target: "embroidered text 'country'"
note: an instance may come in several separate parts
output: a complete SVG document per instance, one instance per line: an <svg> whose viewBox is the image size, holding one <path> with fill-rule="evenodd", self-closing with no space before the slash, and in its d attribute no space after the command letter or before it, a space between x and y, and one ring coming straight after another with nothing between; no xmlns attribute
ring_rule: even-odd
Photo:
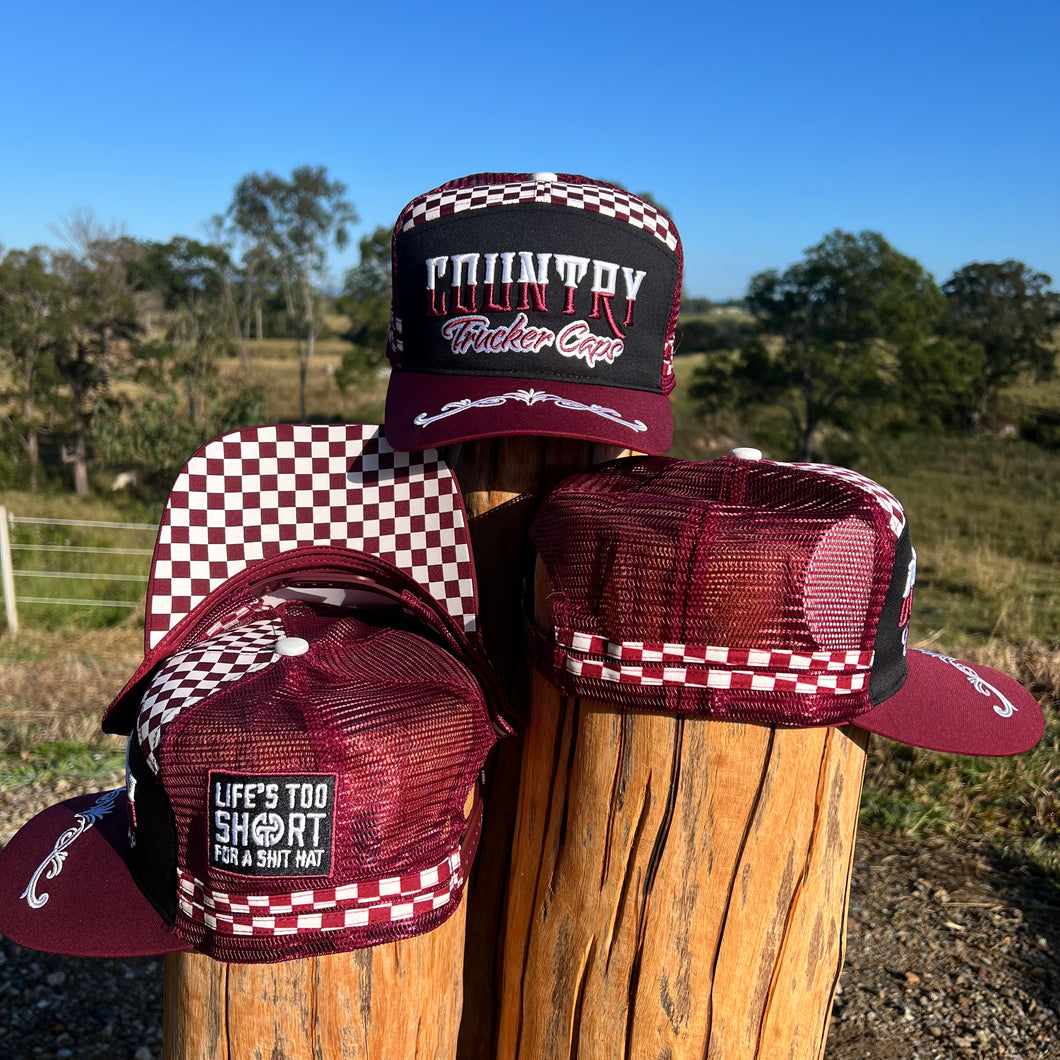
<svg viewBox="0 0 1060 1060"><path fill-rule="evenodd" d="M480 275L483 288L481 310L503 312L530 310L548 312L548 292L550 267L564 289L563 315L575 315L574 294L592 270L591 292L593 297L590 319L606 318L615 337L626 338L615 318L611 302L617 294L621 274L626 302L622 328L632 325L634 305L646 272L616 263L575 255L548 252L507 251L483 253L475 252L436 256L425 259L429 317L447 316L451 313L473 314L480 310L479 295ZM450 279L450 297L441 288L447 275ZM518 288L516 305L512 303L513 285Z"/></svg>

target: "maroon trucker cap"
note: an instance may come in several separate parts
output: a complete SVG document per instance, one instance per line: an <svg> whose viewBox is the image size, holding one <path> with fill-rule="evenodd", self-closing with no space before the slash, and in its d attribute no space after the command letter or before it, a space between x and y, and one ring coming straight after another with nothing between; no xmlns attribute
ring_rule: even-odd
<svg viewBox="0 0 1060 1060"><path fill-rule="evenodd" d="M0 932L22 945L44 951L99 957L137 956L195 949L222 961L262 963L336 952L398 940L432 929L451 915L460 901L481 826L477 778L497 734L508 732L495 679L462 627L409 575L386 561L346 548L308 546L253 563L205 599L159 642L112 706L111 717L131 719L125 788L71 799L49 808L27 823L0 853Z"/></svg>
<svg viewBox="0 0 1060 1060"><path fill-rule="evenodd" d="M412 450L486 437L516 434L579 438L649 453L665 453L673 438L668 396L674 385L673 355L682 279L682 247L676 227L664 211L616 186L573 174L484 173L453 180L414 199L401 211L393 231L393 299L388 355L392 368L385 409L385 437L396 450Z"/></svg>
<svg viewBox="0 0 1060 1060"><path fill-rule="evenodd" d="M910 745L965 754L1006 755L1030 749L1043 735L1043 713L1032 695L1007 675L939 653L906 648L916 563L904 509L886 489L854 471L826 465L764 461L756 450L740 450L710 462L631 457L565 480L542 502L530 533L551 584L551 623L547 631L529 623L536 664L563 692L621 706L793 727L851 724Z"/></svg>

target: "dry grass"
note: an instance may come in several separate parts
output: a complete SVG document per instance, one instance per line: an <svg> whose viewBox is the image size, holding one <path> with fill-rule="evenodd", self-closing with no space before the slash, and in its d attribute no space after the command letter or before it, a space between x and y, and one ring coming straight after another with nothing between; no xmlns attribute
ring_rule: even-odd
<svg viewBox="0 0 1060 1060"><path fill-rule="evenodd" d="M342 394L335 380L335 374L349 345L341 340L325 340L317 343L314 355L307 366L306 395L307 418L317 422L380 422L388 375L385 371L378 376L374 384L363 392ZM297 354L294 342L289 340L265 340L251 345L246 368L238 359L230 359L223 364L222 378L237 385L261 387L267 397L271 419L277 422L300 420Z"/></svg>
<svg viewBox="0 0 1060 1060"><path fill-rule="evenodd" d="M0 788L22 785L46 774L66 775L111 774L122 755L125 739L102 734L100 727L102 712L127 681L143 657L143 630L132 628L54 632L23 630L16 639L8 635L0 637L0 663L4 678L0 692Z"/></svg>
<svg viewBox="0 0 1060 1060"><path fill-rule="evenodd" d="M906 835L963 835L990 843L1006 857L1035 864L1060 878L1060 714L1056 705L1060 694L1060 648L1033 639L1017 645L993 639L962 652L962 657L1012 675L1038 698L1046 718L1046 732L1037 747L1023 754L1004 758L978 758L925 751L876 738L872 739L862 804L862 822L877 828ZM922 640L917 647L929 647Z"/></svg>

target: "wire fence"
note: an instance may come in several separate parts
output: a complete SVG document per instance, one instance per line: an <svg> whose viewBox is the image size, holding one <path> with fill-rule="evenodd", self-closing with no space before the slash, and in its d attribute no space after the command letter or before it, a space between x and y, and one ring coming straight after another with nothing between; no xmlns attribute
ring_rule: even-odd
<svg viewBox="0 0 1060 1060"><path fill-rule="evenodd" d="M43 605L87 608L136 608L139 603L139 595L134 599L107 599L96 596L32 595L32 590L22 591L22 583L41 585L41 579L47 580L47 588L58 583L60 592L66 591L66 583L146 584L153 547L89 544L67 539L59 543L37 540L21 540L17 527L62 528L86 530L86 537L101 531L119 531L153 535L157 532L157 524L43 518L16 516L0 505L0 575L8 630L13 633L19 630L19 605ZM70 570L40 563L40 558L50 554L82 555L96 557L103 570ZM142 570L112 570L116 557L132 557L132 566L142 566ZM38 568L16 565L15 556L24 556ZM119 560L117 565L130 565L128 561Z"/></svg>

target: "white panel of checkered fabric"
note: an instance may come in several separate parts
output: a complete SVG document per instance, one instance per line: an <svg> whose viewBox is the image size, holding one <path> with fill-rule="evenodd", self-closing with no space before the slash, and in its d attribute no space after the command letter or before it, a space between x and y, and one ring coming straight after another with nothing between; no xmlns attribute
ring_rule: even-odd
<svg viewBox="0 0 1060 1060"><path fill-rule="evenodd" d="M903 508L897 499L882 486L867 477L849 469L830 465L814 463L789 463L776 461L776 465L807 469L838 478L855 486L872 496L888 516L890 527L896 538L900 536L907 520Z"/></svg>
<svg viewBox="0 0 1060 1060"><path fill-rule="evenodd" d="M304 545L343 546L383 557L409 573L468 631L475 629L477 605L474 575L463 505L454 477L435 450L398 454L387 444L379 427L364 425L275 425L232 432L208 444L188 461L171 490L157 539L148 594L145 636L148 650L214 589L252 562Z"/></svg>
<svg viewBox="0 0 1060 1060"><path fill-rule="evenodd" d="M260 670L277 660L275 645L284 634L282 623L274 616L264 616L248 624L199 642L194 646L171 656L156 672L143 698L137 720L137 736L146 762L154 772L158 772L157 750L164 727L182 712L210 695L222 685Z"/></svg>
<svg viewBox="0 0 1060 1060"><path fill-rule="evenodd" d="M446 905L463 884L460 852L458 848L442 863L416 873L336 887L282 894L240 896L214 890L182 868L178 868L178 903L183 914L216 932L243 935L286 935L398 922L417 917Z"/></svg>
<svg viewBox="0 0 1060 1060"><path fill-rule="evenodd" d="M669 219L649 204L620 190L595 185L558 182L529 181L520 183L485 185L467 188L454 188L428 193L417 198L404 209L397 222L398 230L405 231L438 218L470 210L528 202L560 205L584 210L625 221L657 237L672 251L677 249L678 238L675 228Z"/></svg>

